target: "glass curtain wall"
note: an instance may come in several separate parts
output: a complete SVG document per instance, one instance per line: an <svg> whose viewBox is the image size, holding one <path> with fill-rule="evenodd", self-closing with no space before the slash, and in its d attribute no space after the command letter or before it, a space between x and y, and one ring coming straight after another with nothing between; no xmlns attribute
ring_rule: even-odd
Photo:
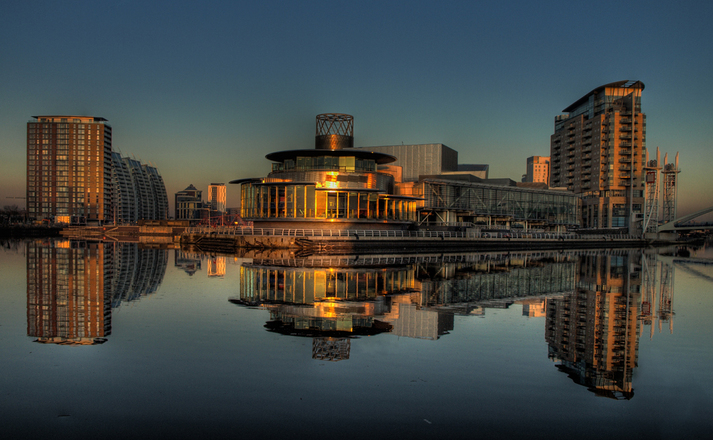
<svg viewBox="0 0 713 440"><path fill-rule="evenodd" d="M564 224L578 224L578 208L581 202L578 196L571 194L558 194L554 192L529 191L513 187L499 187L483 185L459 185L451 183L423 181L423 194L425 199L424 204L424 209L459 210L471 211L473 215L484 215L509 216L516 220L545 221L549 223Z"/></svg>
<svg viewBox="0 0 713 440"><path fill-rule="evenodd" d="M273 185L244 183L241 187L241 217L248 219L282 218L287 219L353 219L415 221L416 201L381 194L350 189L319 189L311 185Z"/></svg>

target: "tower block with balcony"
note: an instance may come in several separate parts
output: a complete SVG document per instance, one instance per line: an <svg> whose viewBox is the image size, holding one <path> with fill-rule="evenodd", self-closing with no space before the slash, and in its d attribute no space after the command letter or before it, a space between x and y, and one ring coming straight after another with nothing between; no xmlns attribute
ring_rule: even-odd
<svg viewBox="0 0 713 440"><path fill-rule="evenodd" d="M564 113L555 117L555 129L551 139L550 155L551 159L550 187L564 187L582 197L582 224L584 228L622 228L633 234L641 234L645 189L644 174L646 122L646 115L641 112L641 94L645 85L639 81L620 81L598 87L563 110Z"/></svg>

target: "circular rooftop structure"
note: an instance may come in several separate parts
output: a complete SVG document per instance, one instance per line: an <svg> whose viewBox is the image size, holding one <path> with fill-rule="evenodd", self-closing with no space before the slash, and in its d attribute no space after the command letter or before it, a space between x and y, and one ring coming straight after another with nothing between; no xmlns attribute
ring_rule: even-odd
<svg viewBox="0 0 713 440"><path fill-rule="evenodd" d="M353 132L354 124L354 119L352 115L337 113L325 113L316 116L315 148L322 150L336 150L353 148L354 144Z"/></svg>
<svg viewBox="0 0 713 440"><path fill-rule="evenodd" d="M394 162L398 159L391 155L383 153L359 149L340 149L325 151L325 149L305 149L303 150L289 150L270 153L265 156L269 160L276 162L283 162L289 159L294 159L297 157L317 157L321 156L342 157L354 157L358 159L368 159L373 160L378 164L386 164Z"/></svg>

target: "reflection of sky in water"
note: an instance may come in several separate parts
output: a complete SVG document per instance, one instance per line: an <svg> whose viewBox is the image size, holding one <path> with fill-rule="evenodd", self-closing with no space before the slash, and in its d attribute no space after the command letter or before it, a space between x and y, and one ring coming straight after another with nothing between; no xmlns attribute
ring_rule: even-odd
<svg viewBox="0 0 713 440"><path fill-rule="evenodd" d="M30 428L33 434L83 434L109 431L121 435L138 430L157 435L279 434L293 437L319 436L362 437L365 425L374 436L504 435L527 438L572 435L591 438L618 435L681 437L682 432L695 436L713 427L710 419L713 351L711 347L713 300L710 284L680 270L675 273L674 319L673 332L656 330L652 339L646 327L639 341L637 364L633 374L634 399L625 402L598 398L557 370L548 358L544 317L525 318L522 305L512 304L506 308L485 307L483 315L454 314L452 331L434 341L384 334L351 340L349 360L337 362L312 359L312 338L284 336L264 329L270 311L233 305L227 300L240 294L240 265L250 260L225 259L225 274L209 277L207 259L192 276L175 264L174 252L169 251L165 275L156 292L112 309L112 332L106 343L88 348L35 344L27 334L26 255L0 250L0 275L4 283L0 295L0 366L5 373L0 383L6 432L15 435Z"/></svg>

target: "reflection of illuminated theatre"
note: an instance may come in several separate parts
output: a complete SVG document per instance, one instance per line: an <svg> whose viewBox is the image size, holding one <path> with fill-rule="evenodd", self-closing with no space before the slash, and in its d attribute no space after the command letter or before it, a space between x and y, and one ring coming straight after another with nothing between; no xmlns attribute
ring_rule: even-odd
<svg viewBox="0 0 713 440"><path fill-rule="evenodd" d="M288 267L270 265L270 260L252 264L242 264L240 271L240 299L230 300L236 303L251 305L262 305L270 311L270 321L266 326L269 330L291 335L347 337L357 335L371 335L391 330L392 326L376 318L390 314L392 305L390 295L410 293L414 286L413 271L407 267L369 268Z"/></svg>
<svg viewBox="0 0 713 440"><path fill-rule="evenodd" d="M394 194L394 179L392 175L377 170L377 166L393 162L397 159L387 154L353 148L353 116L341 114L323 114L317 116L315 149L283 151L269 154L265 157L273 161L272 172L265 178L239 179L229 183L241 184L241 217L263 227L308 228L323 227L327 224L336 223L339 227L356 228L404 228L416 220L416 204L419 198Z"/></svg>
<svg viewBox="0 0 713 440"><path fill-rule="evenodd" d="M406 267L361 268L289 267L249 264L243 264L240 269L240 291L241 301L249 304L274 303L307 304L322 301L343 300L354 301L373 300L382 295L410 292L414 287L414 273Z"/></svg>

